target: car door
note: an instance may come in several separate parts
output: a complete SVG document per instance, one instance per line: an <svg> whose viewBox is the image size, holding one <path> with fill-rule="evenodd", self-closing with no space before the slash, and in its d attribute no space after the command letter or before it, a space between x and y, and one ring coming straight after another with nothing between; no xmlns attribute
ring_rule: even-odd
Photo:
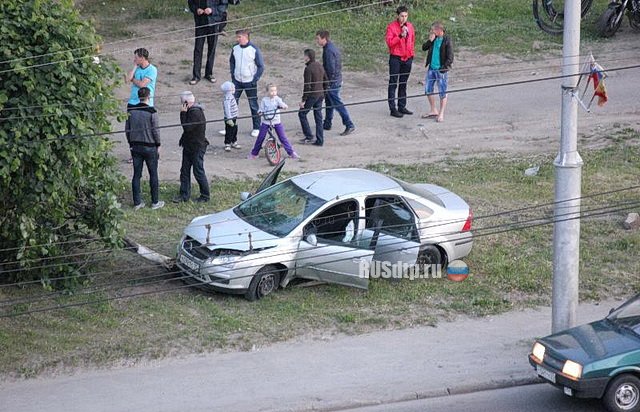
<svg viewBox="0 0 640 412"><path fill-rule="evenodd" d="M281 171L285 164L285 160L282 160L279 164L275 166L272 170L266 177L260 185L256 190L254 194L256 194L269 187L275 184L279 175L280 171Z"/></svg>
<svg viewBox="0 0 640 412"><path fill-rule="evenodd" d="M379 262L387 262L394 266L399 262L411 265L415 264L420 250L419 234L416 225L416 219L413 212L400 197L390 196L370 196L365 201L365 212L368 222L382 221L382 225L376 244L373 260Z"/></svg>
<svg viewBox="0 0 640 412"><path fill-rule="evenodd" d="M309 279L314 279L326 282L367 289L369 280L369 270L374 253L378 234L374 231L358 230L365 225L360 222L358 200L351 199L331 206L314 217L309 224L305 226L303 239L299 242L299 246L296 258L296 276Z"/></svg>

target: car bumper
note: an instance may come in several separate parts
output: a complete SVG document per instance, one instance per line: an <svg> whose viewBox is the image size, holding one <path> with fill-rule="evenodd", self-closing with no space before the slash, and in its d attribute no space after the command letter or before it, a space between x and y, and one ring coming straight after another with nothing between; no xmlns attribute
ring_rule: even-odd
<svg viewBox="0 0 640 412"><path fill-rule="evenodd" d="M602 398L610 377L592 378L584 378L577 380L573 380L568 378L553 368L547 365L538 363L529 355L529 362L534 368L537 374L547 382L563 390L566 395L581 398ZM538 368L543 368L544 377L540 372Z"/></svg>
<svg viewBox="0 0 640 412"><path fill-rule="evenodd" d="M180 264L176 265L187 275L182 277L183 282L189 285L202 290L208 291L212 291L229 294L243 294L247 292L247 288L230 288L225 285L217 284L213 282L206 282L195 276L189 273L191 271L187 268L183 268Z"/></svg>
<svg viewBox="0 0 640 412"><path fill-rule="evenodd" d="M223 277L208 273L201 273L190 268L178 260L175 265L183 272L185 282L201 289L210 290L227 293L238 294L242 294L247 291L251 280L251 274L240 273L238 277L232 276L227 276Z"/></svg>

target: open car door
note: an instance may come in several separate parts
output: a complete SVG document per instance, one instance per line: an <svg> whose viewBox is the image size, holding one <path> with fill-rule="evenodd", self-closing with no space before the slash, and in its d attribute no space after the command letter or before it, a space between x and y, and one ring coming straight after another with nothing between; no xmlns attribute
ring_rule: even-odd
<svg viewBox="0 0 640 412"><path fill-rule="evenodd" d="M269 187L275 184L281 170L285 164L285 160L283 160L278 164L277 164L267 176L253 194L256 194Z"/></svg>
<svg viewBox="0 0 640 412"><path fill-rule="evenodd" d="M296 258L296 277L316 280L364 289L368 289L369 277L369 272L379 232L379 230L356 230L342 238L334 239L313 233L309 233L300 241Z"/></svg>

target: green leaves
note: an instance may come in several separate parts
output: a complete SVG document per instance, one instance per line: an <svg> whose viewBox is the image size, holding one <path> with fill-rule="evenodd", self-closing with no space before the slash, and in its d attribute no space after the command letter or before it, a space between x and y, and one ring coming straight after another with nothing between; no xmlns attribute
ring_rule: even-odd
<svg viewBox="0 0 640 412"><path fill-rule="evenodd" d="M0 87L0 176L0 194L4 200L0 207L0 268L18 268L26 270L8 272L15 280L42 279L45 285L56 275L73 274L77 263L70 255L77 255L86 238L101 238L107 245L117 245L121 238L120 212L113 192L120 187L121 179L108 145L100 138L86 135L110 131L110 117L118 115L118 104L112 93L118 69L112 62L104 61L99 65L87 63L100 40L91 26L80 19L71 1L2 0L0 7L3 22L0 32ZM74 285L73 280L64 286Z"/></svg>

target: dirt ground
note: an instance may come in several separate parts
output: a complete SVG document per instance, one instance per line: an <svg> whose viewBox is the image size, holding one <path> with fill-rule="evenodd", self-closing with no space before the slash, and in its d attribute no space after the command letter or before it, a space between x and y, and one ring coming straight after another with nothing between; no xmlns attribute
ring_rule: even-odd
<svg viewBox="0 0 640 412"><path fill-rule="evenodd" d="M320 58L321 54L310 34L308 43L276 42L257 33L251 40L262 49L266 68L260 83L259 99L264 94L263 87L269 82L278 83L280 94L293 112L281 115L287 134L302 160L288 162L286 169L295 172L373 164L382 162L412 164L497 154L555 153L559 149L561 108L561 79L501 86L505 83L536 80L561 74L561 56L559 51L526 60L493 55L489 56L458 48L450 80L449 103L444 123L419 117L429 109L421 82L426 72L422 64L424 53L418 51L407 91L411 97L408 106L415 114L399 119L390 117L386 102L386 63L372 62L373 72L344 72L343 98L357 127L356 132L348 137L338 136L344 128L339 117L334 118L333 130L325 132L325 144L322 148L299 144L302 134L296 110L301 96L304 48L315 47ZM214 73L218 81L214 84L203 81L194 86L188 85L191 71L193 41L189 38L191 31L165 36L152 36L152 32L172 30L172 26L137 28L148 36L136 42L117 43L115 56L123 70L130 70L133 49L143 46L150 50L152 63L158 67L159 74L155 100L162 126L176 126L179 122L179 92L190 89L205 106L207 119L214 122L207 125L207 136L211 144L204 162L208 177L215 184L216 177L256 177L271 170L266 159L247 160L246 156L255 140L250 137L251 124L249 119L239 120L239 142L244 148L227 153L223 149L223 138L217 131L223 128L220 84L230 78L228 60L234 36L221 37L217 51ZM578 108L579 149L601 146L607 142L606 136L610 131L628 128L640 130L640 69L610 70L615 68L635 65L640 59L639 36L626 28L608 42L593 45L582 44L582 54L592 51L599 63L609 70L606 85L610 100L603 108L593 105L590 113ZM159 170L161 181L179 181L181 152L178 143L181 127L166 127L161 132L163 143ZM125 136L121 133L112 136L117 143L114 150L125 176L130 177L132 173ZM129 94L128 85L116 91L124 106ZM240 116L250 114L244 95L240 100ZM124 124L114 122L113 130L124 130ZM587 92L587 102L594 89L590 86ZM313 117L310 113L309 118L313 129Z"/></svg>

